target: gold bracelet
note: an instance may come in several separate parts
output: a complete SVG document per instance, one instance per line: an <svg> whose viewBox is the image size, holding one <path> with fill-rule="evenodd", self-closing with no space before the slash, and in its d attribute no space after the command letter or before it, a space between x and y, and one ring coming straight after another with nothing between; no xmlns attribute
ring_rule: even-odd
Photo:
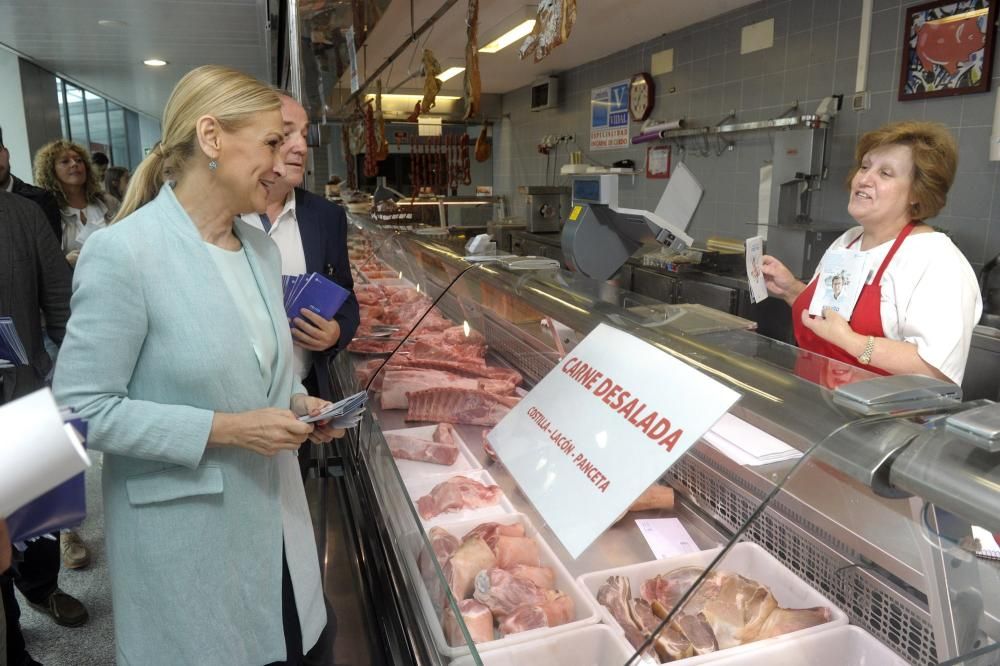
<svg viewBox="0 0 1000 666"><path fill-rule="evenodd" d="M865 365L866 366L870 364L872 355L874 350L875 337L870 335L867 338L866 346L863 352L857 359L861 365Z"/></svg>

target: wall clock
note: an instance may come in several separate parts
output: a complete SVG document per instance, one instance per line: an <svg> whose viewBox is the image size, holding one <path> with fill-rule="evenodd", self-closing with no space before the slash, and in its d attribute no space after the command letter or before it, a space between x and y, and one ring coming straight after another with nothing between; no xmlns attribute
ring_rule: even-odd
<svg viewBox="0 0 1000 666"><path fill-rule="evenodd" d="M653 108L655 97L654 83L651 76L647 73L637 73L630 79L629 94L629 109L632 120L639 122L646 120L649 116Z"/></svg>

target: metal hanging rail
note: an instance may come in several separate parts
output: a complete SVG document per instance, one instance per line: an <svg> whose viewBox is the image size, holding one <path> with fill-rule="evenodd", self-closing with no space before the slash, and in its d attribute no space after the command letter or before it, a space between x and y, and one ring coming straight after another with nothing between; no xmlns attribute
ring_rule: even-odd
<svg viewBox="0 0 1000 666"><path fill-rule="evenodd" d="M368 88L378 77L386 69L412 44L417 42L419 38L437 22L459 0L445 0L441 6L421 26L411 33L375 71L360 85L359 89L344 100L342 110L344 109Z"/></svg>

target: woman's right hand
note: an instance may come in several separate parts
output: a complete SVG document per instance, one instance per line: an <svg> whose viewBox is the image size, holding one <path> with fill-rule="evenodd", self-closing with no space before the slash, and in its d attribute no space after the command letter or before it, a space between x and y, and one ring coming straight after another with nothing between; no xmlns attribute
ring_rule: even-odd
<svg viewBox="0 0 1000 666"><path fill-rule="evenodd" d="M771 295L782 298L791 305L802 291L806 288L805 284L798 280L782 262L769 255L763 255L762 260L762 272L764 276L766 288Z"/></svg>
<svg viewBox="0 0 1000 666"><path fill-rule="evenodd" d="M247 449L261 455L272 456L283 450L297 450L312 432L314 428L312 424L301 422L290 409L265 408L241 413L215 413L209 438L209 447L233 446Z"/></svg>

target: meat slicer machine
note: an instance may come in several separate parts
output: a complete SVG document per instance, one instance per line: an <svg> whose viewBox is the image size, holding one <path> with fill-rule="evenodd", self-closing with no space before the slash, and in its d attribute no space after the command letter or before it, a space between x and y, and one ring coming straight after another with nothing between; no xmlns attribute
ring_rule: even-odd
<svg viewBox="0 0 1000 666"><path fill-rule="evenodd" d="M618 174L583 174L573 176L571 208L562 230L561 243L565 260L572 269L594 279L607 280L644 244L658 243L677 251L689 248L694 240L686 232L704 191L689 169L682 163L677 165L654 212L619 206Z"/></svg>

